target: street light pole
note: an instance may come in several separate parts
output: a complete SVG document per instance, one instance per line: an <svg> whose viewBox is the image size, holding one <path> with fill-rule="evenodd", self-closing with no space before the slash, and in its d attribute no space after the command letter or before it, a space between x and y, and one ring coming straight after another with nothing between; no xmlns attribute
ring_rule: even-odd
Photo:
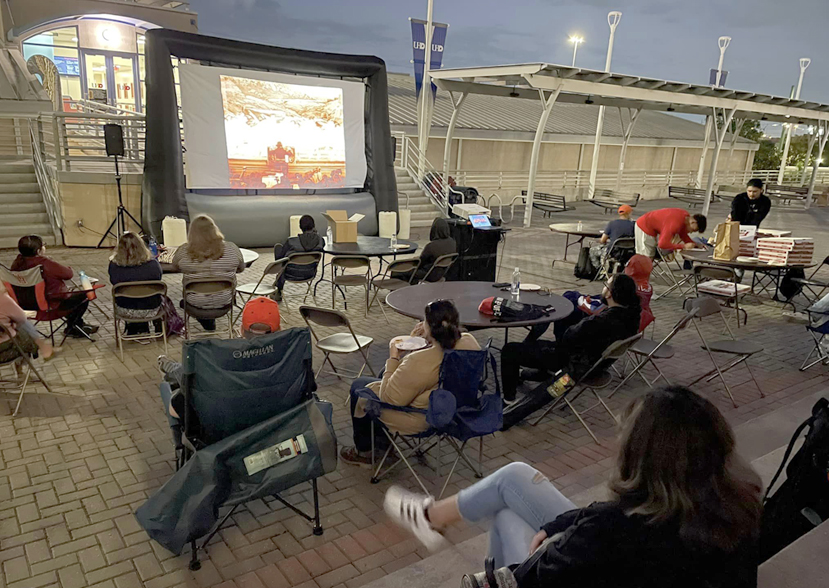
<svg viewBox="0 0 829 588"><path fill-rule="evenodd" d="M788 154L790 146L791 138L795 128L792 123L789 123L780 164L777 184L783 184ZM805 71L809 67L811 60L810 58L799 58L800 73L798 83L795 92L794 99L798 100L800 97Z"/></svg>
<svg viewBox="0 0 829 588"><path fill-rule="evenodd" d="M579 45L585 40L578 36L571 36L569 41L574 44L574 47L572 63L572 67L576 68L576 60L577 52Z"/></svg>
<svg viewBox="0 0 829 588"><path fill-rule="evenodd" d="M720 50L720 54L717 72L716 81L716 87L722 87L721 78L723 69L724 57L726 51L731 41L731 37L725 36L721 36L718 40L718 45Z"/></svg>
<svg viewBox="0 0 829 588"><path fill-rule="evenodd" d="M424 173L426 152L428 144L429 134L429 129L427 128L429 121L429 106L431 98L431 84L430 69L432 38L433 20L433 0L427 0L427 21L425 27L425 59L420 99L421 97L418 132L419 130L418 144L419 151L418 174L422 180Z"/></svg>
<svg viewBox="0 0 829 588"><path fill-rule="evenodd" d="M588 198L592 199L595 192L595 187L598 168L598 161L603 125L605 108L602 104L599 109L593 153L588 188ZM605 73L610 71L612 55L614 43L615 31L621 19L622 15L621 11L612 11L608 13L608 22L610 29L610 33L606 58Z"/></svg>

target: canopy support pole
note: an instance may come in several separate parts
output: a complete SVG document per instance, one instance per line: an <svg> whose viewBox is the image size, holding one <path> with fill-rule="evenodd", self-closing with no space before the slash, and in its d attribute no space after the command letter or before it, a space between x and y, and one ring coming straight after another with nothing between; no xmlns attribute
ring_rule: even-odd
<svg viewBox="0 0 829 588"><path fill-rule="evenodd" d="M446 201L448 204L449 194L449 169L451 154L451 149L455 128L461 107L468 95L465 91L456 101L454 93L450 91L450 98L452 105L452 113L447 130L444 150L443 165L443 181Z"/></svg>
<svg viewBox="0 0 829 588"><path fill-rule="evenodd" d="M716 143L710 165L705 197L702 214L707 216L709 212L719 156L721 151L725 136L731 124L731 122L737 110L736 106L726 114L723 108L723 121L722 128L717 130L715 135ZM714 115L711 119L716 118L716 109L714 109Z"/></svg>
<svg viewBox="0 0 829 588"><path fill-rule="evenodd" d="M561 82L549 97L545 97L544 90L538 90L540 99L543 106L543 111L539 120L532 148L526 201L524 213L524 227L530 227L532 218L532 209L536 176L540 151L541 141L546 128L549 115L559 96L563 84Z"/></svg>
<svg viewBox="0 0 829 588"><path fill-rule="evenodd" d="M808 168L808 163L811 157L813 150L818 134L818 129L813 126L813 132L810 137L806 154L805 158L804 167L801 176L800 182L800 186L805 185ZM821 157L816 156L818 160Z"/></svg>
<svg viewBox="0 0 829 588"><path fill-rule="evenodd" d="M730 144L727 162L726 163L726 171L730 171L730 167L732 159L736 144L740 136L740 133L747 119L735 119L734 123L735 125L734 129L731 133Z"/></svg>
<svg viewBox="0 0 829 588"><path fill-rule="evenodd" d="M588 187L588 199L593 199L595 192L598 167L598 163L603 129L603 125L605 110L605 106L601 105L599 108L596 130L596 134L594 139L593 152Z"/></svg>
<svg viewBox="0 0 829 588"><path fill-rule="evenodd" d="M827 141L829 138L829 121L820 121L816 130L816 134L820 134L820 131L822 131L820 138L818 151L815 157L806 200L806 210L811 207L818 169L820 164L820 160L826 146Z"/></svg>
<svg viewBox="0 0 829 588"><path fill-rule="evenodd" d="M706 123L704 133L704 137L701 155L699 160L697 176L696 178L694 187L699 188L701 187L704 168L705 157L706 157L710 141L710 137L712 128L712 118L709 114L706 118Z"/></svg>
<svg viewBox="0 0 829 588"><path fill-rule="evenodd" d="M615 189L620 192L625 163L626 153L631 137L634 126L643 108L634 109L628 109L630 119L626 127L622 118L622 110L619 108L620 123L622 128L624 137L621 149Z"/></svg>

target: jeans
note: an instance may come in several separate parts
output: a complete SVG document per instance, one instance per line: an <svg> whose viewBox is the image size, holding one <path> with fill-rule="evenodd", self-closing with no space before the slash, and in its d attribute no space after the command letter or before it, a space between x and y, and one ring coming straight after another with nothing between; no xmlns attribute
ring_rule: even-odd
<svg viewBox="0 0 829 588"><path fill-rule="evenodd" d="M529 550L532 539L542 526L556 519L560 515L577 507L558 490L542 473L526 464L515 461L458 493L458 508L463 519L473 523L492 518L492 524L489 534L489 556L495 558L495 568L523 562L529 555Z"/></svg>
<svg viewBox="0 0 829 588"><path fill-rule="evenodd" d="M380 378L370 377L360 377L353 381L350 391L350 403L353 433L353 437L356 450L360 452L370 452L372 449L372 418L367 415L360 417L355 417L355 411L358 399L357 390L367 387L369 383L380 381ZM374 437L375 449L386 449L389 443L383 431L385 426L378 421L374 421Z"/></svg>

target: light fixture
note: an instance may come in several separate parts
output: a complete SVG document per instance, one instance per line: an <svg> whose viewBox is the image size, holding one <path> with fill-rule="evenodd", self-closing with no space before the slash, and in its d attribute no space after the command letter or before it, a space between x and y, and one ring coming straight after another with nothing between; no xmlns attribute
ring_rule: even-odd
<svg viewBox="0 0 829 588"><path fill-rule="evenodd" d="M105 45L111 47L118 47L121 43L121 36L118 30L112 27L104 27L100 29L98 34L101 42Z"/></svg>
<svg viewBox="0 0 829 588"><path fill-rule="evenodd" d="M519 93L517 92L515 87L513 87L509 94L510 97L518 97L519 95Z"/></svg>
<svg viewBox="0 0 829 588"><path fill-rule="evenodd" d="M760 120L763 121L764 121L768 120L767 116L763 115Z"/></svg>
<svg viewBox="0 0 829 588"><path fill-rule="evenodd" d="M581 43L585 40L581 37L577 36L574 35L569 38L569 42L577 44Z"/></svg>

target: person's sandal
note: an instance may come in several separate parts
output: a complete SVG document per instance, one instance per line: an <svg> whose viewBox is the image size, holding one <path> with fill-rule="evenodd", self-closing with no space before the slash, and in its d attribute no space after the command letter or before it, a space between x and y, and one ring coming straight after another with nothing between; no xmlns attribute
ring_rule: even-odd
<svg viewBox="0 0 829 588"><path fill-rule="evenodd" d="M446 539L432 526L427 517L426 510L435 501L432 497L412 493L402 488L394 486L385 493L384 508L388 516L401 527L409 530L429 551L435 551L442 547L446 544Z"/></svg>

